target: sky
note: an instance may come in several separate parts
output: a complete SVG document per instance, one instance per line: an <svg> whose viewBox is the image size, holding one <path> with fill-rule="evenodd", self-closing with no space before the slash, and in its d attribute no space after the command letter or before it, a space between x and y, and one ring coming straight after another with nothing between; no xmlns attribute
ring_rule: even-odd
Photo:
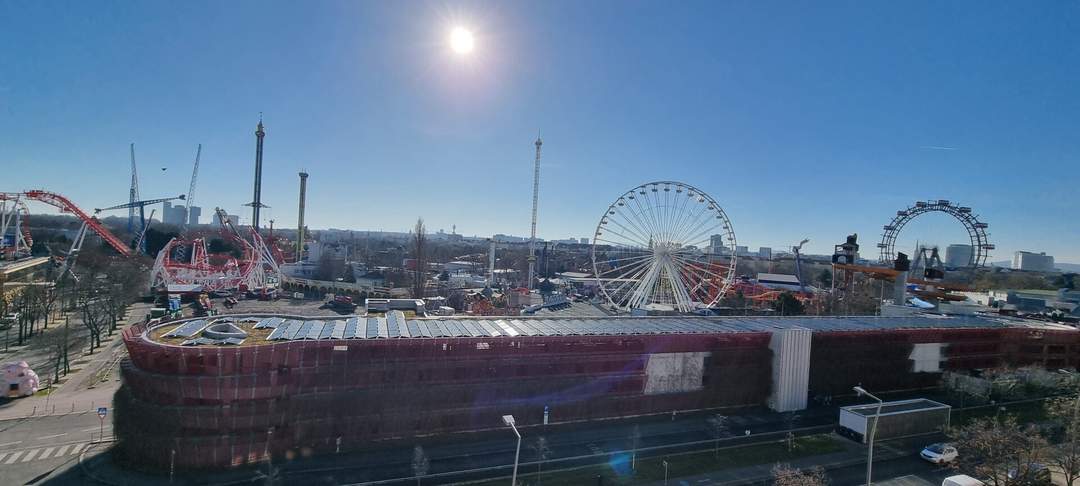
<svg viewBox="0 0 1080 486"><path fill-rule="evenodd" d="M250 220L255 147L254 128L261 114L266 130L262 198L276 226L296 226L299 169L308 171L308 227L406 231L422 216L429 230L484 236L529 233L534 143L539 130L543 138L538 235L543 238L591 237L608 205L633 186L656 180L684 181L711 195L728 212L740 245L782 248L809 237L805 252L826 254L852 232L870 255L894 212L924 199L947 199L975 208L997 247L990 260L1008 260L1013 250L1045 251L1063 262L1080 262L1080 3L1067 1L837 2L678 1L310 2L103 2L0 2L0 192L42 188L64 194L86 209L127 202L130 178L129 143L135 143L141 196L148 199L187 193L197 143L203 147L195 204L204 207L204 221L216 206ZM900 247L965 242L967 233L944 215L916 219L901 235ZM458 25L475 33L475 50L465 56L449 49L450 31Z"/></svg>

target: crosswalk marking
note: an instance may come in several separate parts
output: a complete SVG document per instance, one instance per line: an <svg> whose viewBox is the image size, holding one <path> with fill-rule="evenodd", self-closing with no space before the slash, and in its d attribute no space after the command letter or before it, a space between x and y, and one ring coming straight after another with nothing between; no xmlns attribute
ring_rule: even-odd
<svg viewBox="0 0 1080 486"><path fill-rule="evenodd" d="M41 449L32 449L25 455L21 461L22 462L27 462L33 459L37 454L40 450Z"/></svg>
<svg viewBox="0 0 1080 486"><path fill-rule="evenodd" d="M77 455L89 447L90 443L82 443L78 444L69 444L45 447L41 447L33 449L8 452L0 452L0 464L5 465L9 465L18 462L28 462L36 460L41 460L62 458Z"/></svg>

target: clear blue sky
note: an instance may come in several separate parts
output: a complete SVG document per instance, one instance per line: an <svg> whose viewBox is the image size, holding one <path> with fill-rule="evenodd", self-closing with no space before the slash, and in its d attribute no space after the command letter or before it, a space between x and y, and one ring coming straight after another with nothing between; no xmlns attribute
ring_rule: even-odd
<svg viewBox="0 0 1080 486"><path fill-rule="evenodd" d="M467 235L528 234L533 144L539 127L544 139L539 235L546 238L589 237L606 206L623 191L650 180L683 180L708 192L727 209L742 245L782 247L809 236L811 252L826 253L848 233L858 232L870 251L894 211L918 199L946 198L972 206L989 223L998 261L1017 249L1047 251L1062 261L1080 261L1080 2L747 2L551 1L536 2L1 2L0 12L0 191L42 187L68 195L85 208L127 200L129 143L135 142L144 198L186 193L196 143L204 147L196 204L238 212L251 198L255 125L262 111L267 128L263 197L279 227L296 224L298 168L310 171L308 222L314 228L406 230L421 215L432 230L452 228ZM960 230L930 217L904 237L943 244L959 241ZM476 51L464 58L450 52L446 38L457 23L476 32Z"/></svg>

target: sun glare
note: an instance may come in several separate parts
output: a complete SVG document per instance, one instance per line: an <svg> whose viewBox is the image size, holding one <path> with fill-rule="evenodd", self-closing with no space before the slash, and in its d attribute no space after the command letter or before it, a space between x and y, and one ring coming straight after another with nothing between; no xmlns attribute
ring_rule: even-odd
<svg viewBox="0 0 1080 486"><path fill-rule="evenodd" d="M450 46L457 54L466 54L472 51L474 47L474 38L472 32L462 27L457 27L452 30L450 37Z"/></svg>

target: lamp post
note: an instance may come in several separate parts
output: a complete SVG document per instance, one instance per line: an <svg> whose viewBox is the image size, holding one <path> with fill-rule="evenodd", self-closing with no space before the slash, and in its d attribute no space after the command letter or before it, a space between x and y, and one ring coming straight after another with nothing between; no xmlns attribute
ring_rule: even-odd
<svg viewBox="0 0 1080 486"><path fill-rule="evenodd" d="M880 415L883 401L867 391L860 386L856 386L852 389L860 396L866 396L878 402L874 420L869 432L866 474L866 486L871 486L873 449L873 445L876 428Z"/></svg>
<svg viewBox="0 0 1080 486"><path fill-rule="evenodd" d="M662 464L664 468L664 486L668 485L669 468L669 464L667 460L666 459L662 461Z"/></svg>
<svg viewBox="0 0 1080 486"><path fill-rule="evenodd" d="M504 415L502 418L504 423L512 429L517 438L517 442L512 478L512 486L517 486L516 479L519 461L521 442L522 438L515 425L515 418L511 415Z"/></svg>

